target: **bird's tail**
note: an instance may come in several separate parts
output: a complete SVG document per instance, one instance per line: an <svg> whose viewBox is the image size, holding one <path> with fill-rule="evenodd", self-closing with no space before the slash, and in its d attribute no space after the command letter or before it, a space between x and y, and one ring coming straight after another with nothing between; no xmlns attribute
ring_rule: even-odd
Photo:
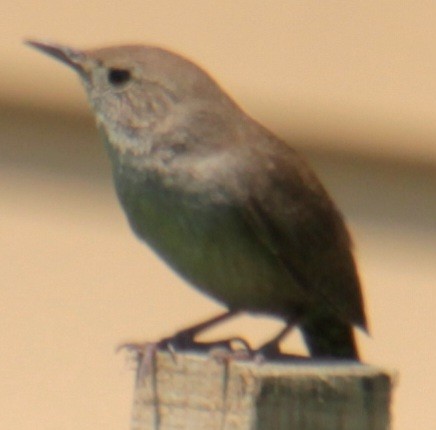
<svg viewBox="0 0 436 430"><path fill-rule="evenodd" d="M347 359L360 361L357 349L352 324L344 322L338 318L332 315L324 316L318 316L306 319L301 322L301 330L307 346L312 357L319 358Z"/></svg>

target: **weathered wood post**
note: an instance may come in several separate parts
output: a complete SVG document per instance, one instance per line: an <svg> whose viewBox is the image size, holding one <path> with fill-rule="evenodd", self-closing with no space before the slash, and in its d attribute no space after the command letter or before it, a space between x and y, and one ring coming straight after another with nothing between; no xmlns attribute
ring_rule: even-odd
<svg viewBox="0 0 436 430"><path fill-rule="evenodd" d="M232 360L220 362L206 355L178 353L175 357L166 352L158 352L152 366L145 370L139 366L135 391L131 430L308 430L386 430L390 428L390 409L392 378L387 372L372 366L353 363L319 362L260 363Z"/></svg>

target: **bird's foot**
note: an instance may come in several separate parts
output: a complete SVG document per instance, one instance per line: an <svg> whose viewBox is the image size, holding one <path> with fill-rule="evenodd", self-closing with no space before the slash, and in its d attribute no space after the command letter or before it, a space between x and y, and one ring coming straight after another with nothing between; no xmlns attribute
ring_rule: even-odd
<svg viewBox="0 0 436 430"><path fill-rule="evenodd" d="M210 357L217 362L222 364L227 363L234 360L238 361L245 360L243 361L252 360L254 352L250 345L245 339L238 337L234 337L226 340L212 343L209 352Z"/></svg>
<svg viewBox="0 0 436 430"><path fill-rule="evenodd" d="M236 337L209 342L197 342L190 331L181 331L171 337L162 339L157 345L159 350L169 350L170 352L181 351L204 352L208 352L214 349L225 349L229 351L235 351L243 349L251 352L251 348L247 341L239 337Z"/></svg>
<svg viewBox="0 0 436 430"><path fill-rule="evenodd" d="M264 358L265 360L270 359L274 359L281 356L283 354L282 353L279 346L277 342L268 342L263 345L256 350L255 353L256 356L260 356Z"/></svg>
<svg viewBox="0 0 436 430"><path fill-rule="evenodd" d="M232 361L249 361L253 359L253 352L251 348L247 349L248 348L240 349L231 349L219 347L212 347L209 352L209 356L219 364L227 364Z"/></svg>
<svg viewBox="0 0 436 430"><path fill-rule="evenodd" d="M237 337L210 342L198 342L186 331L181 331L171 337L165 338L157 342L131 343L126 343L121 345L117 348L117 352L123 349L128 351L137 366L137 371L138 379L142 379L156 368L156 355L158 351L168 351L171 355L172 359L176 362L177 358L177 353L182 351L210 353L211 357L219 362L223 362L230 359L243 360L251 359L253 356L253 350L245 339Z"/></svg>
<svg viewBox="0 0 436 430"><path fill-rule="evenodd" d="M295 354L291 354L285 353L280 350L279 344L275 341L271 341L266 343L253 352L253 360L259 364L263 363L267 361L309 361L311 358L304 356Z"/></svg>

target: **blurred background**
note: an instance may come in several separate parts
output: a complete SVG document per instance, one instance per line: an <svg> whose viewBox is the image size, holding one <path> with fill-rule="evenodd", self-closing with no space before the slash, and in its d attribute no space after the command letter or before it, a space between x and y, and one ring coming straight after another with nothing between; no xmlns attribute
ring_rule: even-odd
<svg viewBox="0 0 436 430"><path fill-rule="evenodd" d="M358 333L360 350L366 362L399 372L392 410L395 430L432 429L436 420L436 337L435 333L436 285L436 49L436 6L433 2L297 1L162 1L42 0L35 2L3 0L0 4L2 26L0 96L0 334L0 424L11 430L42 429L128 429L134 376L124 354L114 354L115 346L126 341L156 340L222 310L219 306L187 286L132 235L114 195L109 167L77 77L64 66L22 45L24 37L45 37L77 47L92 47L117 43L136 42L160 45L186 55L207 69L249 113L306 155L344 212L354 236L372 337ZM280 328L280 322L261 318L243 317L210 333L209 338L239 333L258 345ZM289 351L305 351L297 331L285 344Z"/></svg>

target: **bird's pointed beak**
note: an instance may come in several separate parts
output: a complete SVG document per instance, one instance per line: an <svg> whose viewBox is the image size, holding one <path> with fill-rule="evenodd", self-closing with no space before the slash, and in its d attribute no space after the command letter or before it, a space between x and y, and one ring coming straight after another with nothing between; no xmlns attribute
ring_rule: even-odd
<svg viewBox="0 0 436 430"><path fill-rule="evenodd" d="M28 39L24 43L45 53L61 61L69 66L82 75L86 74L84 67L87 58L85 53L81 51L62 45L47 41L48 40L42 40Z"/></svg>

